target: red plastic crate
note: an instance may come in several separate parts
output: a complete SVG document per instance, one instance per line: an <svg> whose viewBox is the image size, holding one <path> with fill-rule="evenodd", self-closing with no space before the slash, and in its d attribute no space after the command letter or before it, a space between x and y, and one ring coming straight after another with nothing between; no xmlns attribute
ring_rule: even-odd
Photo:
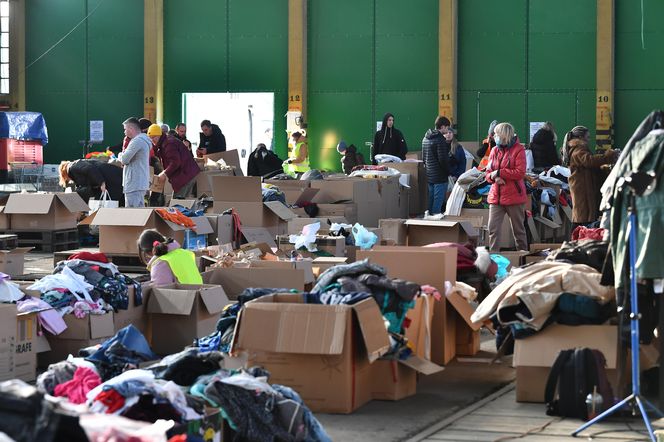
<svg viewBox="0 0 664 442"><path fill-rule="evenodd" d="M17 162L43 164L43 147L40 140L18 140L3 138L0 141L0 170L8 170L10 163Z"/></svg>

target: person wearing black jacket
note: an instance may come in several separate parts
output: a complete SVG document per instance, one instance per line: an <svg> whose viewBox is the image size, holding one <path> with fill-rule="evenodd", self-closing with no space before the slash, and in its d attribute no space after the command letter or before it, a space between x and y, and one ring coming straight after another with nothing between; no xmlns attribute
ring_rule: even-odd
<svg viewBox="0 0 664 442"><path fill-rule="evenodd" d="M535 133L530 144L530 150L532 151L534 163L534 168L542 170L561 164L556 147L556 135L553 126L550 122L548 122Z"/></svg>
<svg viewBox="0 0 664 442"><path fill-rule="evenodd" d="M200 142L197 151L197 155L200 157L214 153L222 152L226 152L226 139L218 125L210 123L210 120L202 120L201 125Z"/></svg>
<svg viewBox="0 0 664 442"><path fill-rule="evenodd" d="M120 207L124 207L124 198L122 182L122 177L123 171L121 167L91 159L81 159L73 161L63 161L60 165L60 184L65 188L70 181L74 183L76 192L87 202L91 198L99 199L104 190L108 191L109 195L113 201L118 201Z"/></svg>
<svg viewBox="0 0 664 442"><path fill-rule="evenodd" d="M259 143L256 148L251 154L248 160L247 176L258 176L263 177L275 171L283 171L283 161L273 152L267 149L266 145L263 143Z"/></svg>
<svg viewBox="0 0 664 442"><path fill-rule="evenodd" d="M401 131L394 127L394 115L390 113L386 113L383 118L381 129L375 133L371 155L371 159L374 164L376 163L375 156L381 154L388 154L399 158L404 161L408 151L405 139Z"/></svg>
<svg viewBox="0 0 664 442"><path fill-rule="evenodd" d="M444 206L447 191L450 166L449 163L449 144L445 137L451 124L448 118L439 115L435 121L435 128L427 131L423 139L422 144L423 157L426 170L426 174L428 183L429 197L428 212L432 215L441 213Z"/></svg>

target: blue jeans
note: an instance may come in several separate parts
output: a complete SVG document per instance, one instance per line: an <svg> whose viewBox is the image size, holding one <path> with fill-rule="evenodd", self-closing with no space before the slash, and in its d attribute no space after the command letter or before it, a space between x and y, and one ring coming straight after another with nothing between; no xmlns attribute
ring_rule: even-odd
<svg viewBox="0 0 664 442"><path fill-rule="evenodd" d="M430 214L432 215L441 213L443 210L447 191L448 183L433 184L429 183L428 186L429 199L428 204L428 209Z"/></svg>

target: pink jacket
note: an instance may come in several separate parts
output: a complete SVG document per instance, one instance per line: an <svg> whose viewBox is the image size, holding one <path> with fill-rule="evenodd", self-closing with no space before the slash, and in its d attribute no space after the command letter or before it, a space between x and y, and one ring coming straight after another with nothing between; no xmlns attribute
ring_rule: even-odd
<svg viewBox="0 0 664 442"><path fill-rule="evenodd" d="M168 263L162 260L158 260L158 256L153 256L148 265L150 269L151 283L155 286L162 286L177 283L177 280ZM172 251L181 247L177 241L174 241L168 245L168 252Z"/></svg>
<svg viewBox="0 0 664 442"><path fill-rule="evenodd" d="M524 180L526 172L526 160L525 149L518 139L512 147L496 147L491 150L489 161L486 171L486 176L487 182L493 183L488 197L489 204L507 206L527 203L527 197ZM504 180L506 184L500 185L490 178L490 174L497 170L497 176Z"/></svg>

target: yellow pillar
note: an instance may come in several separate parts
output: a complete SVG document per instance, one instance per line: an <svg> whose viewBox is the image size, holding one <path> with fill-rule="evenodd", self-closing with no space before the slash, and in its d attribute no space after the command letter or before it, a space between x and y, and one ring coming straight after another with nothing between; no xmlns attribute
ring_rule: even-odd
<svg viewBox="0 0 664 442"><path fill-rule="evenodd" d="M163 0L144 0L144 117L154 122L163 121Z"/></svg>
<svg viewBox="0 0 664 442"><path fill-rule="evenodd" d="M613 128L614 78L614 32L615 28L614 5L614 0L597 0L597 16L596 83L596 143L599 149L613 148Z"/></svg>
<svg viewBox="0 0 664 442"><path fill-rule="evenodd" d="M457 0L439 0L439 51L438 114L449 118L454 126L456 126L457 62Z"/></svg>
<svg viewBox="0 0 664 442"><path fill-rule="evenodd" d="M294 118L299 114L306 122L306 98L307 90L306 86L307 52L307 32L306 28L307 8L307 0L289 0L288 5L288 97L287 131L291 133L299 129Z"/></svg>
<svg viewBox="0 0 664 442"><path fill-rule="evenodd" d="M9 102L12 111L22 111L26 110L25 94L25 0L17 0L10 3L10 22L9 26L10 38L9 44L10 50L10 87Z"/></svg>

